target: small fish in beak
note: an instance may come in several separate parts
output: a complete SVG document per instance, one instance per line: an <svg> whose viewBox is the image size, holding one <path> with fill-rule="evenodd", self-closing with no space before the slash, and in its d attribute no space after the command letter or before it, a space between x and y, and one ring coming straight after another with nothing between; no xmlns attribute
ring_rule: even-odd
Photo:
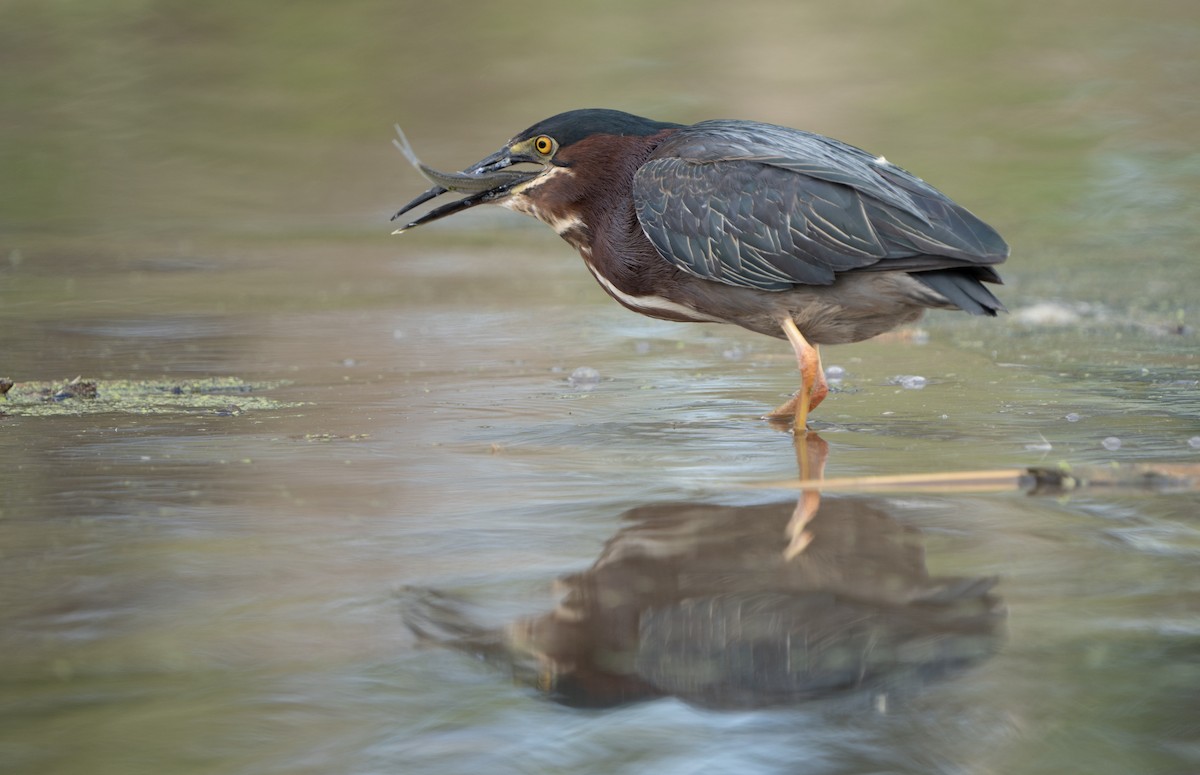
<svg viewBox="0 0 1200 775"><path fill-rule="evenodd" d="M505 169L514 163L506 148L495 153L462 172L442 172L426 165L417 156L398 124L395 128L399 137L392 142L423 177L434 185L400 209L391 219L394 220L417 207L445 193L453 192L465 194L464 198L438 207L393 232L399 234L407 230L487 202L503 198L516 186L531 179L539 174L539 170L513 170Z"/></svg>

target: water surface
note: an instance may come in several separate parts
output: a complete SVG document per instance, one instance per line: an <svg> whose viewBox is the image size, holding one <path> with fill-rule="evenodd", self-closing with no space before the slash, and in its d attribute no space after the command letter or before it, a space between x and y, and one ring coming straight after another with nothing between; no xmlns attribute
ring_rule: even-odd
<svg viewBox="0 0 1200 775"><path fill-rule="evenodd" d="M424 186L387 143L397 120L429 164L449 169L478 159L532 121L566 108L604 104L681 122L724 115L769 120L841 136L914 170L993 223L1014 247L1000 292L1013 314L992 322L934 313L915 330L823 352L845 375L812 422L829 447L828 477L1033 466L1200 462L1198 155L1196 11L1184 4L1007 4L1003 10L925 2L816 8L776 2L732 10L719 3L564 7L353 3L324 7L16 2L0 10L0 168L10 184L0 188L0 377L28 381L241 378L277 404L220 410L0 416L0 768L16 773L719 772L1193 772L1200 769L1200 529L1195 492L1082 491L1060 499L1005 493L826 495L812 524L814 556L836 558L782 593L735 549L782 553L799 494L755 485L798 475L792 436L757 419L796 387L787 345L735 329L653 322L613 305L553 233L507 212L479 212L392 239L386 217ZM618 552L695 550L723 569L651 562L646 579L703 579L703 591L644 618L646 653L624 664L655 688L590 710L570 706L547 680L570 672L512 633L573 609L563 601L611 567L620 583L643 578L608 559ZM766 690L800 671L770 673L771 633L798 632L819 618L812 594L907 616L929 579L989 579L999 621L930 671L959 630L923 628L901 669L781 697ZM493 651L422 644L408 625L434 593ZM676 653L647 636L670 624L745 623L757 636ZM862 570L880 556L902 560L898 587ZM731 613L731 599L779 614L770 626ZM838 533L864 518L888 552ZM840 655L895 667L852 639ZM577 367L596 369L598 384L571 385Z"/></svg>

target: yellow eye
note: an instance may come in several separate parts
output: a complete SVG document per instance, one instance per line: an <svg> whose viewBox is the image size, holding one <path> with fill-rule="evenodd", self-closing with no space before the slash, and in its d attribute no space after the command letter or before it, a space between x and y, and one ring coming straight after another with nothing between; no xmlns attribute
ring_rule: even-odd
<svg viewBox="0 0 1200 775"><path fill-rule="evenodd" d="M545 135L539 135L534 141L533 145L535 150L542 155L549 155L554 149L554 143L553 139Z"/></svg>

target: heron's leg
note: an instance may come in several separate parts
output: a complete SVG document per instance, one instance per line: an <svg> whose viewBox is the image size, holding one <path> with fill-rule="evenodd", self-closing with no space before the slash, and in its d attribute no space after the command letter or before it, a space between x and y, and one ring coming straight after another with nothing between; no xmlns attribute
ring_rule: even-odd
<svg viewBox="0 0 1200 775"><path fill-rule="evenodd" d="M783 321L782 328L793 348L797 358L802 382L800 391L790 399L766 416L773 419L795 417L794 424L796 428L806 428L807 414L824 400L828 393L828 388L820 358L819 349L808 342L800 332L790 316Z"/></svg>

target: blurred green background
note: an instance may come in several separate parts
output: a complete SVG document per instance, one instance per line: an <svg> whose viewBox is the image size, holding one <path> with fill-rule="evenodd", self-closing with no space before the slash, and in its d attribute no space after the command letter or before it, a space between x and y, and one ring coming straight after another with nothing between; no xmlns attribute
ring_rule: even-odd
<svg viewBox="0 0 1200 775"><path fill-rule="evenodd" d="M933 0L828 3L620 2L309 2L197 3L180 0L5 0L0 7L0 228L5 234L157 236L206 233L370 231L417 182L388 144L391 123L401 122L425 158L446 168L472 160L538 119L574 107L607 106L682 123L712 117L752 118L811 129L884 153L952 193L970 190L972 206L1013 231L1085 214L1174 205L1181 219L1195 212L1197 105L1197 9L1189 2L944 2ZM1159 179L1162 200L1124 202L1118 193L1150 176Z"/></svg>
<svg viewBox="0 0 1200 775"><path fill-rule="evenodd" d="M680 122L716 117L754 118L829 134L888 156L982 214L1013 242L1015 279L1036 274L1033 291L1103 294L1113 283L1088 278L1137 264L1149 296L1163 296L1162 309L1192 306L1177 281L1193 282L1200 167L1197 153L1200 11L1190 2L947 2L924 0L831 3L611 2L312 2L196 3L179 0L4 0L0 7L0 237L11 254L54 239L87 238L89 246L224 236L386 236L386 217L422 184L389 145L391 123L400 122L429 164L459 169L542 117L574 107L604 106Z"/></svg>

